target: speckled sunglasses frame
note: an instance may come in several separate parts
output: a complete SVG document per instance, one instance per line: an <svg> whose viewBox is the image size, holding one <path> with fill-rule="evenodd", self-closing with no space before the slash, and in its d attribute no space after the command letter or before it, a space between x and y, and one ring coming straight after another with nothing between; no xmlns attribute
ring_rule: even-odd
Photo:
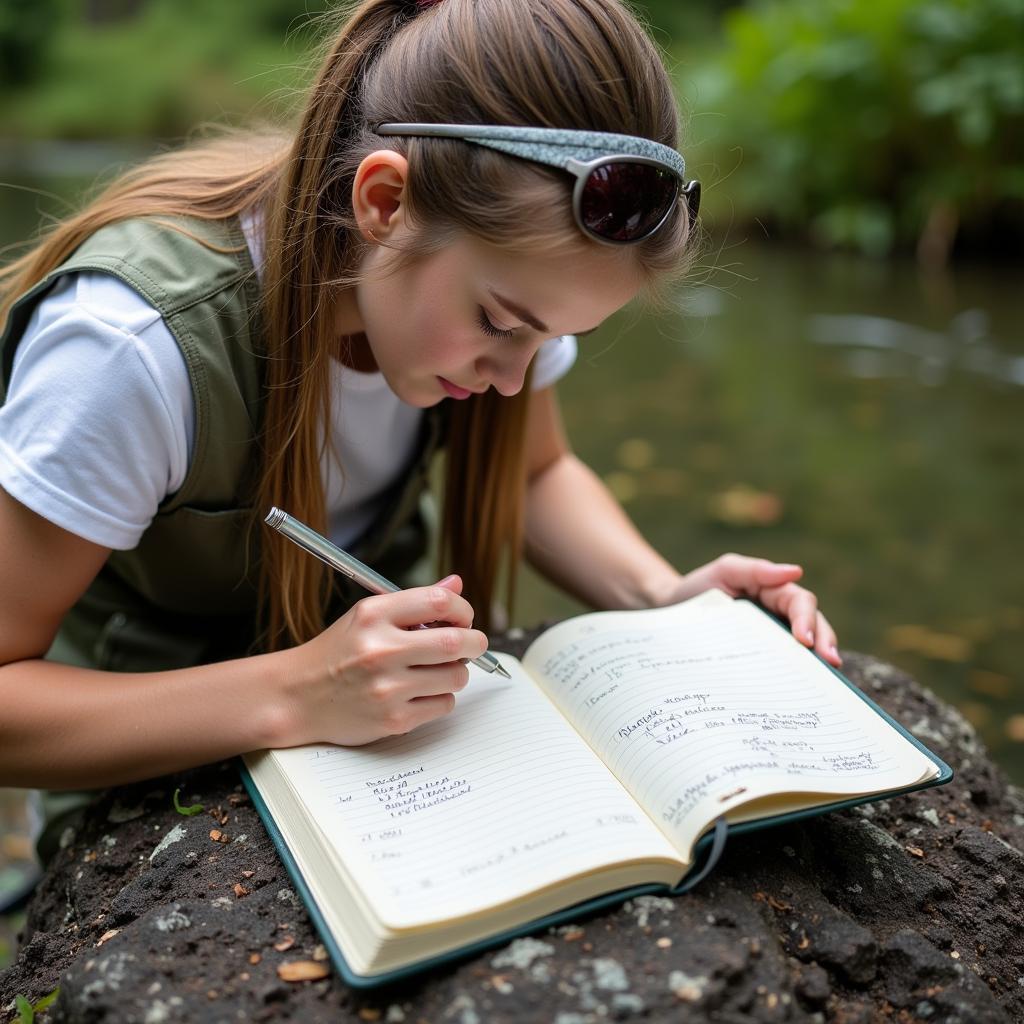
<svg viewBox="0 0 1024 1024"><path fill-rule="evenodd" d="M522 126L413 123L396 122L377 125L379 135L454 138L498 150L513 156L558 168L574 176L572 207L575 221L585 235L606 245L634 244L646 240L666 224L682 197L691 226L699 213L701 186L697 180L685 181L685 160L676 150L649 139L612 133Z"/></svg>

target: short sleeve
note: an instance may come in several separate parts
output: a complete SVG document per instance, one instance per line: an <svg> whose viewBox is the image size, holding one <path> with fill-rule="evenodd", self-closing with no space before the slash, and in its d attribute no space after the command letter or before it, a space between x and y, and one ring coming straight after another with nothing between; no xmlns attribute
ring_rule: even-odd
<svg viewBox="0 0 1024 1024"><path fill-rule="evenodd" d="M545 341L538 350L534 361L532 390L540 390L554 384L566 374L575 362L577 351L577 341L574 335L565 335Z"/></svg>
<svg viewBox="0 0 1024 1024"><path fill-rule="evenodd" d="M194 404L185 360L161 317L138 293L109 274L85 272L63 276L37 305L17 349L6 402L0 410L0 486L20 502L53 523L92 542L114 549L135 547L163 499L183 484L187 472L194 418Z"/></svg>

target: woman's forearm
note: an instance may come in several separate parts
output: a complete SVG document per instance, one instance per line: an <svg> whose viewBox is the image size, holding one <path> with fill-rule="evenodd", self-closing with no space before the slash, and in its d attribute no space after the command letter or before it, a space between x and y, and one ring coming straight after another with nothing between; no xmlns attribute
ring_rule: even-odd
<svg viewBox="0 0 1024 1024"><path fill-rule="evenodd" d="M555 583L596 608L656 607L683 601L713 587L731 595L753 597L769 610L789 619L794 636L832 665L841 665L834 629L817 608L816 595L795 583L802 576L802 567L730 553L681 575L645 541L599 478L572 454L559 455L532 480L527 492L526 554L529 561Z"/></svg>
<svg viewBox="0 0 1024 1024"><path fill-rule="evenodd" d="M679 582L679 573L647 543L597 475L570 452L566 452L531 480L526 493L525 549L527 560L550 580L583 601L600 609L650 607L664 603L664 598Z"/></svg>
<svg viewBox="0 0 1024 1024"><path fill-rule="evenodd" d="M271 654L180 670L136 674L103 672L32 659L0 666L0 785L51 788L98 788L160 775L272 745L286 732L287 705L282 699L283 654Z"/></svg>

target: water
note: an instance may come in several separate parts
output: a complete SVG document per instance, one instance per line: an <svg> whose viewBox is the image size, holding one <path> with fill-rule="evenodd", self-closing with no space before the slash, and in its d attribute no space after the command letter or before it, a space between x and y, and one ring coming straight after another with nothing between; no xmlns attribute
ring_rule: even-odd
<svg viewBox="0 0 1024 1024"><path fill-rule="evenodd" d="M884 263L738 242L709 255L691 283L657 316L630 309L581 342L580 361L561 387L566 423L577 452L602 475L653 544L680 568L693 567L729 549L802 564L844 646L891 660L964 711L992 752L1017 781L1024 783L1024 689L1018 668L1024 658L1024 528L1024 342L1017 313L1020 267L970 265L942 277L923 277L909 261ZM130 156L96 147L58 160L44 154L43 166L68 167L69 175L41 177L39 161L5 169L2 178L52 193L51 199L0 188L0 246L26 237L43 212L53 213L91 177ZM529 576L523 586L515 618L524 625L583 609Z"/></svg>
<svg viewBox="0 0 1024 1024"><path fill-rule="evenodd" d="M1020 268L966 265L947 277L922 277L912 262L872 263L853 258L743 244L713 258L719 270L682 292L671 314L643 317L628 313L581 343L582 359L562 387L566 422L577 452L603 476L647 536L677 567L693 567L728 549L802 564L844 646L877 655L902 667L966 713L993 754L1018 782L1024 782L1024 691L1018 667L1024 657L1024 472L1024 346L1016 300ZM522 621L579 609L529 580L519 603Z"/></svg>

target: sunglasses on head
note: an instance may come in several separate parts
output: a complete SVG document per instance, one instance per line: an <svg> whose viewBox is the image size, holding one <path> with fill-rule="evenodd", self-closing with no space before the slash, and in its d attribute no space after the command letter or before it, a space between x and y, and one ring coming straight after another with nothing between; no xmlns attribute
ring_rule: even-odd
<svg viewBox="0 0 1024 1024"><path fill-rule="evenodd" d="M645 138L601 132L519 126L409 123L388 123L377 126L377 134L408 136L453 138L492 148L517 157L562 169L576 177L572 198L574 219L584 234L600 242L615 245L637 243L650 237L668 221L681 196L684 200L691 225L697 218L700 200L700 185L697 180L685 181L685 164L681 155L672 148Z"/></svg>

